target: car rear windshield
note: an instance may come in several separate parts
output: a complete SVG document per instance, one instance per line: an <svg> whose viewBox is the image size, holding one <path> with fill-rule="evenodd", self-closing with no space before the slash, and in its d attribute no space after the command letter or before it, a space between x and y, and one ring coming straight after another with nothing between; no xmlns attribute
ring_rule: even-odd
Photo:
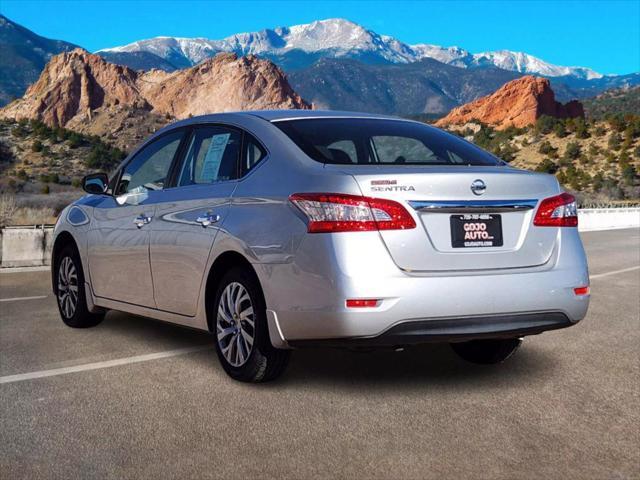
<svg viewBox="0 0 640 480"><path fill-rule="evenodd" d="M461 165L490 166L503 165L504 163L489 153L455 136L420 123L399 120L342 118L311 118L274 122L293 142L311 158L324 164L340 164L369 165L373 164L396 165Z"/></svg>

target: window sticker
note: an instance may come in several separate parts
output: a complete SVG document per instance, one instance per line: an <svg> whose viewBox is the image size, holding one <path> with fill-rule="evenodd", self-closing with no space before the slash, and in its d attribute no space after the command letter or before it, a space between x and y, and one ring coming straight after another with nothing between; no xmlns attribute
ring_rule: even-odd
<svg viewBox="0 0 640 480"><path fill-rule="evenodd" d="M222 158L230 137L230 133L214 135L211 140L208 150L204 159L202 169L200 175L200 180L203 182L212 182L218 180L218 174Z"/></svg>

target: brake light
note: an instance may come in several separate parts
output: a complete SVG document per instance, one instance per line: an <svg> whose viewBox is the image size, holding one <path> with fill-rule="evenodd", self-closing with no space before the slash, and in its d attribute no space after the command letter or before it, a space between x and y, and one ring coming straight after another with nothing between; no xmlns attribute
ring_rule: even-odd
<svg viewBox="0 0 640 480"><path fill-rule="evenodd" d="M577 205L574 197L566 192L562 194L542 200L536 214L533 222L535 226L577 227L578 223L577 209Z"/></svg>
<svg viewBox="0 0 640 480"><path fill-rule="evenodd" d="M584 286L582 287L578 287L574 288L574 294L577 296L582 296L589 295L590 293L590 287L588 286Z"/></svg>
<svg viewBox="0 0 640 480"><path fill-rule="evenodd" d="M399 203L391 200L344 194L328 193L298 193L290 196L289 200L303 212L308 219L308 233L315 233L366 231L411 229L416 227L416 223L407 210Z"/></svg>

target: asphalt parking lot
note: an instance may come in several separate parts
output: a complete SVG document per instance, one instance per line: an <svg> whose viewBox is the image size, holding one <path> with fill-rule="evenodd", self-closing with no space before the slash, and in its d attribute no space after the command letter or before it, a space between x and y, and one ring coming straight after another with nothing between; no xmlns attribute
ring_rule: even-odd
<svg viewBox="0 0 640 480"><path fill-rule="evenodd" d="M576 327L527 338L519 352L505 364L488 367L472 366L458 359L446 345L419 346L400 352L383 351L366 354L335 350L295 351L289 370L280 381L263 385L244 385L228 379L218 364L209 335L111 311L101 326L86 330L69 329L60 321L50 289L49 272L0 273L0 479L29 478L357 478L552 478L609 479L640 478L640 232L636 230L583 233L592 275L592 304L587 318Z"/></svg>

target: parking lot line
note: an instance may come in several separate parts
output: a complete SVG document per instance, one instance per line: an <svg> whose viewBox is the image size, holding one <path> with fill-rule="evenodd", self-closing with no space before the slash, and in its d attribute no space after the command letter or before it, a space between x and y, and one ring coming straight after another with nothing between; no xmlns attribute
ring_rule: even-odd
<svg viewBox="0 0 640 480"><path fill-rule="evenodd" d="M617 274L624 273L640 269L640 266L634 266L636 267L631 267L623 269L607 272L590 276L591 280L595 279L609 276Z"/></svg>
<svg viewBox="0 0 640 480"><path fill-rule="evenodd" d="M135 356L106 361L92 363L60 368L6 376L0 377L0 384L10 383L40 378L62 375L70 373L107 368L111 367L143 362L182 355L212 349L212 345L199 345L201 346L190 347L149 354Z"/></svg>
<svg viewBox="0 0 640 480"><path fill-rule="evenodd" d="M49 297L46 295L42 296L37 296L21 297L17 297L1 299L0 298L0 302L8 302L19 301L32 300L43 299Z"/></svg>

